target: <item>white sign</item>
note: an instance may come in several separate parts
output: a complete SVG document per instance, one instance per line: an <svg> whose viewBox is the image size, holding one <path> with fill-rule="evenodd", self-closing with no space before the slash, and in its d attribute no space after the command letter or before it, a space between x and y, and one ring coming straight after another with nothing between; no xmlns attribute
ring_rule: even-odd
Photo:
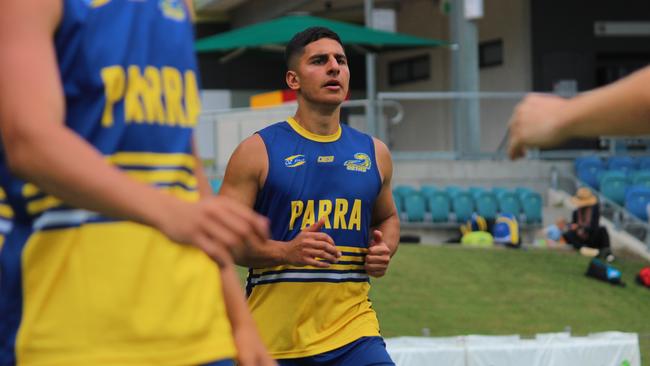
<svg viewBox="0 0 650 366"><path fill-rule="evenodd" d="M373 9L372 16L372 28L389 32L396 32L396 15L394 9Z"/></svg>
<svg viewBox="0 0 650 366"><path fill-rule="evenodd" d="M478 19L483 17L483 0L464 0L464 10L465 18L470 20L474 19Z"/></svg>

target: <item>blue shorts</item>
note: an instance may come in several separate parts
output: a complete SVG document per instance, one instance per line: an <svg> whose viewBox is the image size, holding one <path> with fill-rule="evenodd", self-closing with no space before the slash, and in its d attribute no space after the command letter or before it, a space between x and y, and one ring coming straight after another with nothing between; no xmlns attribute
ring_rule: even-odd
<svg viewBox="0 0 650 366"><path fill-rule="evenodd" d="M277 360L280 366L396 366L386 351L385 343L382 337L363 337L340 348L314 356L291 359L283 359Z"/></svg>
<svg viewBox="0 0 650 366"><path fill-rule="evenodd" d="M206 364L202 365L205 366L235 366L235 364L233 360L229 359L225 360L222 360Z"/></svg>

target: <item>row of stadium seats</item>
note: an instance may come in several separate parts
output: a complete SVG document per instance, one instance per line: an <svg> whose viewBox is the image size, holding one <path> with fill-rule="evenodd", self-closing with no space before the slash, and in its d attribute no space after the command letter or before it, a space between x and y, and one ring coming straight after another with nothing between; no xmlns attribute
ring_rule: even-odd
<svg viewBox="0 0 650 366"><path fill-rule="evenodd" d="M409 222L424 222L443 223L450 222L463 223L470 219L473 212L487 219L494 219L499 213L515 215L522 223L537 224L542 223L542 198L540 194L526 187L521 187L511 190L501 187L488 188L482 187L472 187L465 189L455 186L439 187L424 185L418 189L404 184L394 187L393 194L401 218Z"/></svg>
<svg viewBox="0 0 650 366"><path fill-rule="evenodd" d="M650 202L650 156L634 158L629 156L615 156L604 160L597 156L578 157L575 161L576 174L579 179L591 187L600 191L602 195L618 205L623 206L631 213L642 220L648 221L648 212L647 207Z"/></svg>
<svg viewBox="0 0 650 366"><path fill-rule="evenodd" d="M604 160L597 156L587 156L576 158L574 163L577 177L591 187L598 190L602 180L606 173L615 171L624 173L631 184L638 184L637 179L646 182L650 182L650 156L634 158L629 156L614 156Z"/></svg>
<svg viewBox="0 0 650 366"><path fill-rule="evenodd" d="M494 219L498 213L506 213L514 215L523 223L538 224L542 222L542 198L540 194L526 187L521 187L511 190L501 187L486 188L482 187L470 187L466 189L456 186L437 187L429 185L422 186L419 190L411 186L402 185L394 187L393 194L400 216L408 222L463 223L470 219L472 214L476 213L487 219ZM222 182L220 178L212 178L210 183L214 192L218 192Z"/></svg>
<svg viewBox="0 0 650 366"><path fill-rule="evenodd" d="M601 174L599 184L595 187L591 186L599 191L602 195L611 201L619 205L624 207L633 214L644 221L648 221L648 214L646 208L647 204L650 203L650 171L642 171L627 173L620 171L606 171ZM584 179L583 182L588 183Z"/></svg>

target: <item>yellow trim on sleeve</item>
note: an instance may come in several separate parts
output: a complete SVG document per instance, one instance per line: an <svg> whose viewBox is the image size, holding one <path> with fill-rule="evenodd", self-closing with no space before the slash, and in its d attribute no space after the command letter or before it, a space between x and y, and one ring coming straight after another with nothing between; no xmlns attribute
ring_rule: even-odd
<svg viewBox="0 0 650 366"><path fill-rule="evenodd" d="M36 195L40 192L40 189L35 185L31 183L25 183L22 188L22 192L23 196L27 198L32 197Z"/></svg>
<svg viewBox="0 0 650 366"><path fill-rule="evenodd" d="M4 204L0 204L0 217L7 218L13 218L13 211L9 205Z"/></svg>
<svg viewBox="0 0 650 366"><path fill-rule="evenodd" d="M46 197L32 201L27 204L27 212L30 214L36 214L57 206L63 202L53 196L46 196Z"/></svg>
<svg viewBox="0 0 650 366"><path fill-rule="evenodd" d="M310 140L318 142L332 142L336 141L340 138L342 131L340 124L338 125L338 129L334 134L328 135L320 135L309 131L302 126L292 117L288 117L287 120L288 123L296 133Z"/></svg>

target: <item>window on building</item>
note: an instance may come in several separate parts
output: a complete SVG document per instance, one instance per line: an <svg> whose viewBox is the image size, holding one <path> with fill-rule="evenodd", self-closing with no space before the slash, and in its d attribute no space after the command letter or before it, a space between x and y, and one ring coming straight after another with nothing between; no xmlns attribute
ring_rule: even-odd
<svg viewBox="0 0 650 366"><path fill-rule="evenodd" d="M496 40L492 40L479 43L479 64L481 68L499 66L503 64L503 41L500 39Z"/></svg>
<svg viewBox="0 0 650 366"><path fill-rule="evenodd" d="M428 80L430 77L430 55L422 55L414 57L400 60L389 63L389 81L390 85L394 85L421 80Z"/></svg>

